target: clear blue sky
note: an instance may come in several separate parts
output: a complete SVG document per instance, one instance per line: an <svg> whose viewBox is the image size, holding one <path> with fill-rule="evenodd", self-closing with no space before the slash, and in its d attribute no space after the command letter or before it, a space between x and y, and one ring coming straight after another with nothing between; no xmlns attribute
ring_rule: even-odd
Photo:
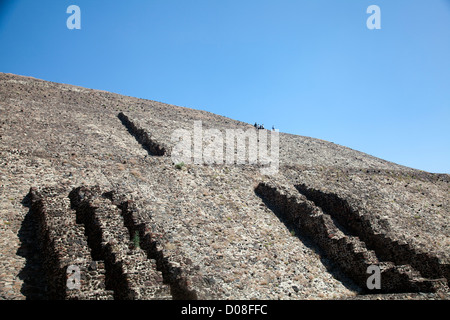
<svg viewBox="0 0 450 320"><path fill-rule="evenodd" d="M450 0L305 0L131 0L127 1L85 0L32 0L0 1L0 71L124 94L212 112L250 123L258 122L285 132L328 140L396 163L431 172L450 173ZM81 30L70 30L66 28L67 8L72 3L81 8ZM374 4L381 8L381 30L371 30L366 27L367 7Z"/></svg>

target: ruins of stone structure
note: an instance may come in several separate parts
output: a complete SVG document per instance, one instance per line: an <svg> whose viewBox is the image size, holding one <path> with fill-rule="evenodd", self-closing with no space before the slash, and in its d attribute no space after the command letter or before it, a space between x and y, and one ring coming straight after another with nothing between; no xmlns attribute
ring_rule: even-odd
<svg viewBox="0 0 450 320"><path fill-rule="evenodd" d="M280 133L279 172L269 176L262 174L258 165L242 164L237 165L177 164L171 160L171 133L178 128L190 129L197 120L207 129L254 129L253 125L205 112L126 96L8 74L0 74L0 196L0 232L2 258L0 262L0 294L2 299L64 299L93 300L246 299L449 299L449 175L429 173L405 167L323 140ZM381 277L379 289L367 288L369 266L379 267Z"/></svg>

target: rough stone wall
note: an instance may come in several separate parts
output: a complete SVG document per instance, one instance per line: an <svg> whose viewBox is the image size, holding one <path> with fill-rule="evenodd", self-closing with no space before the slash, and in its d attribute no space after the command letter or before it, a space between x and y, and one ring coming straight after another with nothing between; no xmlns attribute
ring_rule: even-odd
<svg viewBox="0 0 450 320"><path fill-rule="evenodd" d="M44 272L48 285L48 299L107 299L128 300L207 299L215 289L214 285L204 288L203 278L197 275L198 271L188 260L175 250L170 253L162 246L160 235L141 216L133 202L123 197L116 197L115 192L104 192L98 187L78 187L69 192L62 189L46 187L46 188L30 188L31 210L36 216L38 223L38 241L42 250L41 255L44 260ZM69 289L67 285L67 271L69 266L76 266L81 274L80 289Z"/></svg>
<svg viewBox="0 0 450 320"><path fill-rule="evenodd" d="M147 254L151 258L155 259L158 268L162 273L165 280L170 285L172 294L175 299L197 299L198 297L194 283L195 283L186 271L188 269L177 266L177 263L173 263L172 259L168 259L167 255L163 252L163 248L157 237L147 225L145 221L141 219L133 202L125 200L118 205L122 208L122 212L125 223L131 234L138 235L141 247Z"/></svg>
<svg viewBox="0 0 450 320"><path fill-rule="evenodd" d="M119 208L102 196L99 188L88 189L81 186L70 193L70 198L79 218L87 227L88 234L92 245L97 253L105 262L107 273L107 286L113 290L115 299L136 299L141 300L160 299L171 299L169 287L163 283L162 274L156 269L156 260L148 259L146 253L139 247L134 247L131 241L129 232L125 226Z"/></svg>
<svg viewBox="0 0 450 320"><path fill-rule="evenodd" d="M297 226L300 232L311 238L336 265L359 285L363 291L375 293L380 292L386 293L393 292L434 292L444 285L443 280L435 280L425 279L409 265L397 265L389 261L380 261L375 252L367 248L365 243L356 236L347 234L347 230L334 221L330 215L290 187L281 185L272 181L260 183L254 190L266 203L272 210ZM381 289L368 291L366 282L369 276L367 270L370 265L375 265L379 267L381 272Z"/></svg>
<svg viewBox="0 0 450 320"><path fill-rule="evenodd" d="M423 276L433 278L446 278L448 282L450 278L450 265L440 262L438 258L426 252L421 252L406 242L398 241L392 239L389 234L389 225L387 221L376 222L370 216L361 214L350 206L345 200L334 194L320 191L302 184L295 186L299 191L330 215L348 230L363 240L368 247L376 251L379 258L385 261L392 261L397 264L409 264L420 272Z"/></svg>
<svg viewBox="0 0 450 320"><path fill-rule="evenodd" d="M44 260L44 273L48 280L48 295L50 299L112 299L112 292L105 290L105 273L103 262L92 260L89 248L87 244L83 226L76 223L74 213L69 206L68 199L63 197L60 190L46 188L42 189L32 188L30 192L31 196L31 210L36 216L39 226L38 238ZM77 266L80 271L80 289L70 289L67 285L67 271L69 266Z"/></svg>
<svg viewBox="0 0 450 320"><path fill-rule="evenodd" d="M0 267L0 299L37 297L31 293L44 286L27 280L35 277L35 250L29 244L34 242L34 227L29 229L31 212L22 200L30 186L65 185L64 200L71 189L83 185L100 185L106 190L119 190L135 201L141 214L145 215L143 236L161 257L155 261L166 280L181 272L182 276L174 279L186 279L186 288L194 289L199 298L212 297L200 289L199 275L203 274L203 290L215 291L214 283L220 288L213 297L254 299L335 298L353 296L353 288L338 279L322 258L298 238L290 236L289 232L253 192L253 184L265 179L258 171L243 167L187 166L180 170L176 169L167 157L150 157L118 118L118 113L124 111L136 128L145 129L153 142L164 142L177 128L191 128L193 120L201 120L205 128L239 128L244 130L253 126L205 112L103 92L0 73L0 113L4 116L0 122L0 138L2 142L0 153L0 181L0 232L2 243ZM441 265L448 264L449 175L436 175L405 168L322 140L280 133L280 174L289 179L289 185L305 184L323 192L333 193L350 202L352 208L360 207L362 215L377 216L389 222L394 236L388 239L399 241L398 255L406 260L383 257L382 251L375 248L377 258L388 266L387 270L413 272L401 263L410 261L408 246L437 252ZM331 219L337 229L350 239L359 237L370 252L374 248L368 240L343 227L332 213L322 208L325 220ZM431 298L443 296L421 293L407 297ZM417 271L422 263L410 262ZM408 244L398 240L404 233ZM375 243L383 243L383 233ZM82 224L86 234L90 226ZM91 245L91 257L97 257ZM31 229L33 236L25 235ZM327 237L321 237L327 246ZM404 244L406 252L401 251Z"/></svg>
<svg viewBox="0 0 450 320"><path fill-rule="evenodd" d="M169 286L163 283L162 275L157 269L155 260L148 258L146 253L138 246L133 246L127 229L124 225L120 209L109 200L101 196L99 188L76 188L70 194L70 201L65 191L54 188L30 188L31 208L38 224L38 238L44 263L44 272L48 286L48 299L75 299L80 300L97 299L126 299L147 300L156 299L161 300L172 299ZM69 288L67 281L71 275L67 271L74 267L78 269L80 277L79 287Z"/></svg>

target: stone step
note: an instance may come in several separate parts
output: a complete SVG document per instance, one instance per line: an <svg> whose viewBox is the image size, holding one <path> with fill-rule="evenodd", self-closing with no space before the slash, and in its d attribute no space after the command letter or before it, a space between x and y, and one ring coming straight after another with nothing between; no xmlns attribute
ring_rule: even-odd
<svg viewBox="0 0 450 320"><path fill-rule="evenodd" d="M428 278L446 278L449 282L450 274L450 265L441 261L432 254L428 252L421 252L406 242L402 236L395 235L398 239L394 239L394 235L389 233L389 222L386 218L377 216L376 218L367 215L362 215L356 207L349 204L348 201L337 194L323 191L309 187L304 184L299 184L294 186L304 198L305 197L323 210L325 214L329 214L336 218L343 227L350 231L353 236L358 236L374 251L381 260L388 261L392 261L399 265L405 264L409 264L417 270L424 276Z"/></svg>
<svg viewBox="0 0 450 320"><path fill-rule="evenodd" d="M39 230L38 236L40 243L48 285L48 294L50 299L75 299L92 291L98 292L102 297L111 298L111 292L105 291L105 284L103 263L92 260L85 233L84 227L76 223L75 212L70 209L70 202L63 190L56 188L31 188L30 192L31 198L31 208L36 216ZM76 267L80 280L78 289L71 289L67 284L67 269ZM96 299L95 295L90 298Z"/></svg>
<svg viewBox="0 0 450 320"><path fill-rule="evenodd" d="M147 259L144 253L140 250L135 249L136 253L129 255L123 260L122 267L125 275L130 286L130 294L132 295L132 299L139 300L171 300L172 298L169 287L163 283L163 278L161 273L156 270L156 261Z"/></svg>
<svg viewBox="0 0 450 320"><path fill-rule="evenodd" d="M305 198L299 193L293 190L290 194L287 186L281 186L275 181L261 182L254 191L279 214L292 221L298 221L299 230L318 244L327 256L333 260L341 269L345 273L357 283L362 289L367 291L368 267L375 266L380 266L382 285L378 292L434 292L437 288L434 284L441 281L437 279L423 279L418 271L414 269L409 265L397 265L392 262L380 262L376 251L368 249L364 241L357 235L347 235L342 232L336 232L339 228L331 217L312 201ZM403 246L404 243L388 242L394 246ZM424 259L429 257L415 255ZM387 238L386 234L379 237ZM427 261L433 262L429 258Z"/></svg>
<svg viewBox="0 0 450 320"><path fill-rule="evenodd" d="M141 248L134 248L129 232L125 225L121 210L108 199L104 197L98 188L82 188L74 189L71 193L72 202L76 207L77 213L84 222L91 235L89 236L93 239L93 245L105 261L107 272L106 284L114 291L115 299L141 299L148 300L152 299L165 300L171 298L169 286L163 283L162 273L157 270L155 262L147 259L147 255Z"/></svg>

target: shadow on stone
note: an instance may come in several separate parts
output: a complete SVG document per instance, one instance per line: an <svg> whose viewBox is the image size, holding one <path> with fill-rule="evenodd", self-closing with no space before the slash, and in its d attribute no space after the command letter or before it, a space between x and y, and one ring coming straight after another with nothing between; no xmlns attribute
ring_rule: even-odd
<svg viewBox="0 0 450 320"><path fill-rule="evenodd" d="M23 206L29 209L22 223L18 234L21 244L16 254L26 259L25 265L18 275L19 279L23 281L21 292L26 298L28 300L48 300L46 278L42 269L42 257L40 253L41 251L37 237L38 227L34 212L31 208L31 196L29 192L21 202Z"/></svg>
<svg viewBox="0 0 450 320"><path fill-rule="evenodd" d="M124 114L121 111L118 115L118 117L127 130L136 140L147 152L151 156L164 156L167 152L167 148L163 146L159 143L155 141L151 138L151 135L143 129L138 127Z"/></svg>
<svg viewBox="0 0 450 320"><path fill-rule="evenodd" d="M307 247L312 250L319 255L321 263L322 263L330 274L337 280L343 284L346 288L359 294L363 294L364 290L358 286L355 282L342 272L339 267L331 260L327 257L325 252L315 243L313 239L306 235L297 227L295 223L288 219L269 201L256 192L256 193L261 199L264 203L277 217L286 227L292 235L298 237L301 242Z"/></svg>

